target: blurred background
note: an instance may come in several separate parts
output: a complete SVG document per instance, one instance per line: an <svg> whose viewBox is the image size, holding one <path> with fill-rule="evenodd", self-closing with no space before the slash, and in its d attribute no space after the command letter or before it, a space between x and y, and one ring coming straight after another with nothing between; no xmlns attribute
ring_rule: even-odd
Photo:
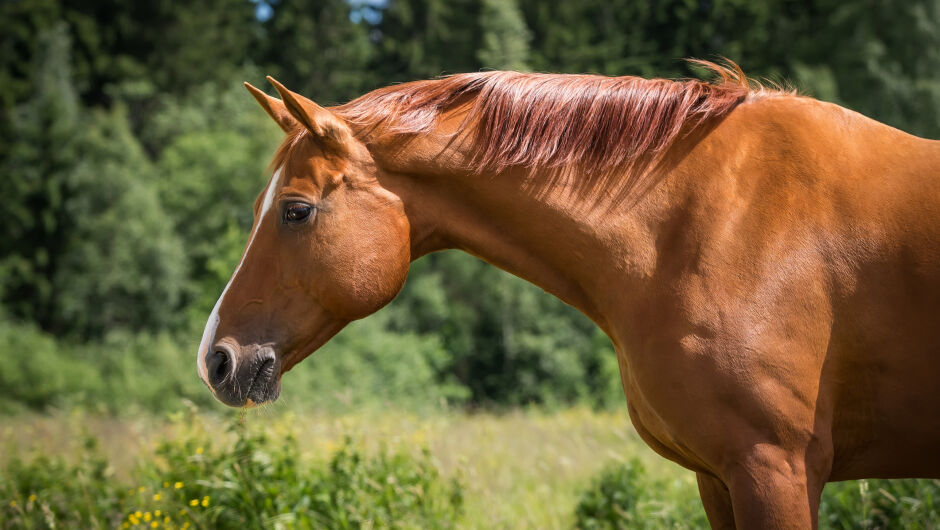
<svg viewBox="0 0 940 530"><path fill-rule="evenodd" d="M611 343L589 320L539 289L466 255L446 251L415 262L404 290L388 308L353 325L285 376L281 401L255 414L241 415L217 405L195 375L195 352L208 314L239 259L251 226L253 201L268 179L264 170L283 134L240 86L243 80L264 88L267 74L323 105L337 104L388 84L486 68L654 77L695 77L683 58L730 58L754 78L778 82L926 138L940 138L940 0L581 0L572 3L517 0L203 0L190 2L99 0L2 0L0 9L0 431L6 456L0 459L0 521L13 526L56 523L110 527L133 523L134 504L165 502L179 493L179 520L135 515L139 524L341 526L336 520L401 521L409 508L391 506L360 519L298 519L297 504L259 508L270 495L258 492L258 506L201 500L237 491L218 484L283 481L282 489L301 486L275 471L283 458L342 464L342 457L387 458L387 440L399 442L423 492L446 478L460 491L417 499L451 511L426 510L415 526L521 527L688 526L704 525L691 474L658 458L639 442L627 419ZM937 482L862 481L829 489L823 524L878 527L886 521L937 525ZM271 444L271 438L301 440L296 447L270 452L258 475L222 478L220 469L244 466L244 456ZM59 479L79 476L101 494L75 505ZM193 481L160 480L176 472L193 474ZM193 452L215 440L217 453ZM131 475L149 477L137 492ZM383 506L371 497L359 505Z"/></svg>

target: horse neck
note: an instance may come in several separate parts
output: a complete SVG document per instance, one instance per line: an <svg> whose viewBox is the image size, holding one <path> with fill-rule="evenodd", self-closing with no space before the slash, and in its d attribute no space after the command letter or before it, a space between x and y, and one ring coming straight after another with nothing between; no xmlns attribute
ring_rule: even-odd
<svg viewBox="0 0 940 530"><path fill-rule="evenodd" d="M478 174L468 170L468 159L460 146L449 145L445 136L436 137L432 134L405 147L391 145L374 150L381 183L402 198L412 229L412 259L434 251L453 248L463 250L539 286L579 309L608 332L609 309L618 306L631 289L640 287L639 282L630 283L629 279L649 277L656 260L654 224L669 207L670 185L659 186L640 201L617 207L609 201L613 194L603 187L585 191L577 174L559 179L555 172L510 170L497 174Z"/></svg>

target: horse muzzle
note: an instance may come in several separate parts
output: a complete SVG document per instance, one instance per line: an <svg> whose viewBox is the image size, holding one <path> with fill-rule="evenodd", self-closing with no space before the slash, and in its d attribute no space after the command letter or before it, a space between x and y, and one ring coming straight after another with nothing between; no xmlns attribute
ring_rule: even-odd
<svg viewBox="0 0 940 530"><path fill-rule="evenodd" d="M217 399L227 405L234 407L251 407L276 400L280 391L280 380L281 364L272 348L264 346L239 347L228 342L219 342L205 356L206 382Z"/></svg>

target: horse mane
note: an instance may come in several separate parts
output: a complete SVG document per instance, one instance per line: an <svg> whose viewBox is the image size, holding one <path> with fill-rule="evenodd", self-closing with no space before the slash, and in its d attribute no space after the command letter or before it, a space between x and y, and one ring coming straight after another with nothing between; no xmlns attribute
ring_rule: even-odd
<svg viewBox="0 0 940 530"><path fill-rule="evenodd" d="M368 138L375 133L412 136L432 131L441 113L463 105L467 110L457 134L467 134L472 141L470 171L496 173L512 167L549 170L556 176L577 168L597 183L618 172L626 175L618 195L627 195L636 188L649 189L648 171L677 139L710 121L724 116L751 96L794 93L776 86L769 90L747 78L738 65L728 60L721 64L690 58L691 63L706 68L718 78L714 83L695 79L672 80L622 76L523 73L512 71L491 71L457 74L432 80L416 81L380 88L330 110L348 122L358 136ZM278 168L308 136L300 125L288 134L271 163Z"/></svg>
<svg viewBox="0 0 940 530"><path fill-rule="evenodd" d="M631 76L572 75L491 71L453 75L434 80L418 81L380 88L345 104L330 109L360 131L381 129L387 134L414 135L428 132L435 126L436 118L445 111L466 102L471 104L461 128L473 138L472 171L499 172L510 167L543 168L579 167L584 170L605 172L618 169L645 169L656 156L667 150L683 132L690 132L708 120L726 115L752 93L751 83L737 64L729 61L722 65L700 60L690 60L717 75L719 81L648 79ZM765 90L757 84L755 90Z"/></svg>

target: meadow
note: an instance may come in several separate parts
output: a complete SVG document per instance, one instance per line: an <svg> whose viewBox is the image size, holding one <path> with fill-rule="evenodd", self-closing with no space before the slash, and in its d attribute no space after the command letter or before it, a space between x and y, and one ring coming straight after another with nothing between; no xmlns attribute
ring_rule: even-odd
<svg viewBox="0 0 940 530"><path fill-rule="evenodd" d="M163 416L114 417L89 415L80 411L4 418L1 430L3 453L0 478L0 518L3 528L505 528L707 528L693 474L653 454L635 434L623 409L600 412L581 407L552 411L536 409L474 414L444 410L413 412L395 408L363 408L340 414L270 408L221 415L192 407L187 411ZM820 521L824 528L936 528L940 523L940 481L852 481L828 486Z"/></svg>

